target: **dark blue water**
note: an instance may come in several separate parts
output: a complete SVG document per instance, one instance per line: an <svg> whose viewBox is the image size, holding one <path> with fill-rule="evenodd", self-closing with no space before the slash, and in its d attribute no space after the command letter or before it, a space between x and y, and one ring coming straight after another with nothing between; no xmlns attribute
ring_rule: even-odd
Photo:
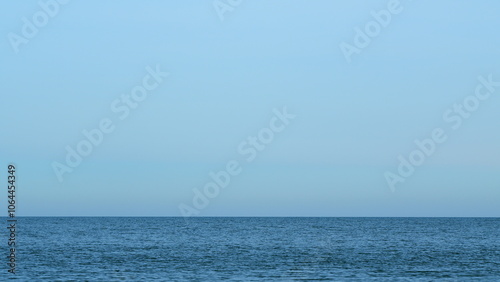
<svg viewBox="0 0 500 282"><path fill-rule="evenodd" d="M168 281L190 280L194 281L241 280L349 280L417 280L428 281L436 279L500 281L500 218L193 218L186 223L183 218L20 218L18 222L19 245L17 278L22 280L49 281L118 281L122 280L143 281L159 280ZM10 276L7 272L6 259L7 231L1 233L5 264L0 275L1 281Z"/></svg>

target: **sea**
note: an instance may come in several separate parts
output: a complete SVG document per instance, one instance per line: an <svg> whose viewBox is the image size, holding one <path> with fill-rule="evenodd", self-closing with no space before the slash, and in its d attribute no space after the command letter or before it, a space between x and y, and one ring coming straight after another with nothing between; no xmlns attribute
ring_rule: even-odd
<svg viewBox="0 0 500 282"><path fill-rule="evenodd" d="M41 281L283 281L432 281L438 280L457 281L500 281L500 218L409 218L261 217L201 217L197 218L167 217L22 217L17 220L16 275L8 272L7 227L1 234L0 248L3 260L0 280Z"/></svg>

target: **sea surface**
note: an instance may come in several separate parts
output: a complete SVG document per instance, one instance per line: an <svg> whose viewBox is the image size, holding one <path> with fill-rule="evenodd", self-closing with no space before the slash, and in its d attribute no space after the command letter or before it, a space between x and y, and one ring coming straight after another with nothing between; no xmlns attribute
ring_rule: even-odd
<svg viewBox="0 0 500 282"><path fill-rule="evenodd" d="M18 219L17 279L24 281L215 281L225 280L254 281L328 280L345 281L430 281L440 279L452 281L500 281L500 218L253 218L184 218L98 217L26 217ZM1 232L3 259L0 280L4 281L11 276L7 271L7 229Z"/></svg>

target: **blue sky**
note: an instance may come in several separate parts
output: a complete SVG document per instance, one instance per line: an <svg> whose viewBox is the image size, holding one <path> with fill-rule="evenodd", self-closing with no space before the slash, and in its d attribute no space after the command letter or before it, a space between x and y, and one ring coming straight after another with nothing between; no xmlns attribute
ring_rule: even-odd
<svg viewBox="0 0 500 282"><path fill-rule="evenodd" d="M199 213L203 216L500 216L500 128L500 88L481 104L456 131L441 116L450 108L475 92L480 75L500 82L500 38L498 34L500 5L499 1L400 1L401 10L349 63L339 47L342 41L353 45L356 27L363 29L373 18L370 12L387 9L389 1L242 1L220 19L211 1L75 1L59 6L59 11L15 54L8 34L22 35L23 17L29 20L41 9L37 1L5 2L1 13L0 69L2 100L0 104L1 154L5 179L7 163L18 166L18 215L95 215L180 216L179 203L191 204L194 189L210 181L209 172L222 170L231 159L241 161L243 171ZM398 155L407 157L416 147L413 140L429 138L435 128L445 129L448 139L392 193L383 173L398 170ZM102 118L110 118L116 128L59 183L52 162L64 163L67 146L75 147L84 137L81 131L97 128ZM238 145L267 126L275 109L286 107L295 117L252 162L246 162L237 150ZM158 66L170 75L121 121L110 108L111 103L141 83L148 67Z"/></svg>

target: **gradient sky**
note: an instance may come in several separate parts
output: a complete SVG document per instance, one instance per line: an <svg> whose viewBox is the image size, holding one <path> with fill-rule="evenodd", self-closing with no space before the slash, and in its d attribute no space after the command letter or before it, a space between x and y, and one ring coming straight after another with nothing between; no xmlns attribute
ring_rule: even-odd
<svg viewBox="0 0 500 282"><path fill-rule="evenodd" d="M6 1L0 13L0 70L1 104L0 175L4 182L8 163L16 163L18 180L18 216L180 216L179 203L191 203L194 188L200 189L210 180L209 172L223 169L228 160L240 160L243 170L199 215L206 216L500 216L500 88L487 100L455 131L441 118L445 111L474 92L480 75L500 80L499 1L401 1L402 9L369 45L347 62L338 45L343 42L352 44L356 27L363 28L372 18L371 11L385 9L389 1L244 1L220 20L211 1L74 1L62 6L59 11L16 55L8 39L8 33L21 34L23 16L29 19L40 9L37 1ZM415 148L414 139L428 138L434 128L444 128L449 138L413 174L392 193L383 175L388 170L397 171L399 155L408 156ZM83 137L82 130L95 128L105 117L110 117L117 128L60 183L52 168L53 161L64 162L66 145L74 147ZM266 126L273 115L273 109L285 107L297 116L252 162L246 163L236 150L240 143ZM123 121L110 110L111 102L141 83L148 67L158 65L171 75ZM6 192L0 208L6 211Z"/></svg>

